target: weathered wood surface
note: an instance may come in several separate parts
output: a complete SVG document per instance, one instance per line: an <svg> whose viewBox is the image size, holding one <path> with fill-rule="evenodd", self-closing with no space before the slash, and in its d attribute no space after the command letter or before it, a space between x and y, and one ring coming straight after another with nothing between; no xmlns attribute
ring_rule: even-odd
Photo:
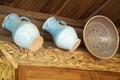
<svg viewBox="0 0 120 80"><path fill-rule="evenodd" d="M94 71L86 70L72 69L58 68L52 67L48 67L32 66L21 65L19 66L17 71L18 75L15 76L18 76L18 80L120 80L120 73L114 72L110 72Z"/></svg>
<svg viewBox="0 0 120 80"><path fill-rule="evenodd" d="M14 7L27 10L34 11L55 15L66 17L74 19L83 20L85 20L89 18L94 15L98 14L101 15L101 14L108 17L116 23L116 25L120 26L120 18L119 13L120 15L120 9L119 11L120 7L120 1L118 0L98 0L100 1L92 0L76 0L78 1L70 0L25 0L27 1L21 0L0 0L0 4L3 5L8 5L6 6Z"/></svg>
<svg viewBox="0 0 120 80"><path fill-rule="evenodd" d="M70 0L25 0L27 1L21 0L1 0L0 3L1 4L5 5L9 5L10 7L14 7L23 9L32 11L43 12L45 13L57 15L66 17L79 19L87 17L95 11L100 7L106 2L109 0L102 0L98 1L94 0L76 0L78 1Z"/></svg>
<svg viewBox="0 0 120 80"><path fill-rule="evenodd" d="M118 72L120 72L120 56L118 55L117 55L110 59L104 60L97 59L95 58L88 52L84 49L82 49L80 48L73 52L71 52L57 48L53 43L48 42L44 42L44 44L42 48L37 51L33 52L29 51L28 49L24 49L17 46L11 42L9 41L6 42L5 39L3 42L1 39L0 44L0 48L3 54L5 55L15 68L17 68L16 64L17 65L19 64L24 65L22 64L27 65L42 66L51 67L68 68L78 69L89 70L107 71ZM7 40L9 40L8 38Z"/></svg>
<svg viewBox="0 0 120 80"><path fill-rule="evenodd" d="M68 18L62 17L57 16L48 14L38 12L34 12L21 9L11 7L0 5L0 14L6 14L15 13L22 16L27 16L27 17L39 20L44 21L48 18L52 16L54 16L59 20L64 20L62 21L66 22L66 24L74 26L83 27L84 26L84 22L81 20L77 20Z"/></svg>
<svg viewBox="0 0 120 80"><path fill-rule="evenodd" d="M0 80L15 80L15 69L9 61L7 58L6 60L6 58L2 53L0 50Z"/></svg>

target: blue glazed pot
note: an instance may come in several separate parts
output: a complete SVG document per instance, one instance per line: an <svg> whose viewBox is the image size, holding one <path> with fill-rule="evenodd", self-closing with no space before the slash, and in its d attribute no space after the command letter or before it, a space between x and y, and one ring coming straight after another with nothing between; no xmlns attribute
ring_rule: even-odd
<svg viewBox="0 0 120 80"><path fill-rule="evenodd" d="M81 42L80 38L79 40L78 37L74 29L74 28L71 27L67 25L62 21L58 21L54 18L56 17L51 17L47 19L43 25L42 29L50 33L51 34L56 45L57 46L60 48L65 49L72 51L73 51L78 47Z"/></svg>
<svg viewBox="0 0 120 80"><path fill-rule="evenodd" d="M2 28L4 28L10 31L12 34L13 41L19 46L21 47L31 49L29 50L34 51L40 48L41 47L42 47L43 42L43 38L41 37L39 32L36 26L32 23L31 22L27 17L20 17L16 14L9 14L9 15L4 18L6 19L4 19L2 24Z"/></svg>

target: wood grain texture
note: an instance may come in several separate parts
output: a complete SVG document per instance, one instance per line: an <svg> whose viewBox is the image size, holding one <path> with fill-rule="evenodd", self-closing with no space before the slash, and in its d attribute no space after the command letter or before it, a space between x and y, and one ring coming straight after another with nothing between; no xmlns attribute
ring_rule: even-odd
<svg viewBox="0 0 120 80"><path fill-rule="evenodd" d="M15 0L14 3L13 7L14 7L27 10L33 11L37 11L38 13L45 5L46 7L46 4L50 1L48 0L24 0L26 1L22 0Z"/></svg>
<svg viewBox="0 0 120 80"><path fill-rule="evenodd" d="M120 12L120 4L119 6L120 2L119 0L110 0L108 4L105 5L107 6L105 6L99 11L97 11L99 12L95 14L99 14L104 15L108 17L116 23L116 25L120 25L120 14L119 16Z"/></svg>
<svg viewBox="0 0 120 80"><path fill-rule="evenodd" d="M40 12L51 14L57 15L56 14L56 13L63 5L66 0L53 0L49 1L47 5L43 7L41 11Z"/></svg>
<svg viewBox="0 0 120 80"><path fill-rule="evenodd" d="M93 73L95 72L89 71L78 70L70 69L66 69L54 68L48 67L50 68L44 67L31 66L27 66L21 65L18 67L18 76L19 76L18 80L39 80L37 79L44 80L83 80L83 79L87 80L91 80L95 79L95 75ZM23 70L24 71L23 75L20 76L19 73L23 73L20 71ZM24 79L21 79L22 76L24 76Z"/></svg>
<svg viewBox="0 0 120 80"><path fill-rule="evenodd" d="M86 70L70 69L60 68L48 67L32 66L23 65L19 65L17 72L18 72L18 80L109 80L107 79L112 80L119 80L120 78L120 73L110 72L93 71ZM23 76L24 78L24 79L22 78Z"/></svg>
<svg viewBox="0 0 120 80"><path fill-rule="evenodd" d="M120 5L119 6L120 2L119 0L98 0L100 1L94 0L75 0L77 1L71 0L25 0L27 1L21 0L0 0L0 4L2 5L6 5L12 7L18 8L31 11L35 12L38 11L36 12L44 13L52 15L56 15L60 16L74 19L85 20L97 14L106 16L112 19L114 23L115 22L118 25L120 25L120 15L119 17L120 9L119 11Z"/></svg>
<svg viewBox="0 0 120 80"><path fill-rule="evenodd" d="M67 17L72 18L80 19L84 20L85 18L89 17L89 15L102 5L106 0L102 0L98 1L94 0L88 0L90 1L86 0L78 0L76 1L72 0L68 0L67 4L66 5L61 12L60 14L59 12L59 16Z"/></svg>
<svg viewBox="0 0 120 80"><path fill-rule="evenodd" d="M0 5L2 5L13 6L14 4L14 0L0 0Z"/></svg>
<svg viewBox="0 0 120 80"><path fill-rule="evenodd" d="M57 18L57 20L61 20L65 22L67 22L65 23L74 27L75 26L79 27L83 27L84 23L85 25L84 21L80 20L77 20L63 17L53 15L41 13L39 12L34 12L21 9L9 7L0 5L0 14L5 14L6 15L11 13L15 13L22 16L27 16L27 17L39 20L44 21L50 17L53 16Z"/></svg>

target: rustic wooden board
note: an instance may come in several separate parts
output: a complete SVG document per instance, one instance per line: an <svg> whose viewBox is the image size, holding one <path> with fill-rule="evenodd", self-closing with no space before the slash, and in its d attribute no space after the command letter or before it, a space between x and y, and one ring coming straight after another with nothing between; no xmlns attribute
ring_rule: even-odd
<svg viewBox="0 0 120 80"><path fill-rule="evenodd" d="M57 14L57 15L65 17L73 18L78 19L82 19L83 20L87 18L87 16L88 18L90 14L91 14L105 2L108 0L102 0L98 1L94 0L88 0L90 1L86 0L78 0L76 1L72 0L68 1L70 0L66 0L66 5L64 5L64 8L58 13Z"/></svg>
<svg viewBox="0 0 120 80"><path fill-rule="evenodd" d="M21 65L19 66L17 71L18 75L15 76L18 76L18 80L119 80L120 78L120 73L114 72L109 72L93 71L85 70L73 69L57 68L51 67L47 68L49 67L32 66Z"/></svg>
<svg viewBox="0 0 120 80"><path fill-rule="evenodd" d="M25 0L27 1L21 0L0 0L0 4L3 5L7 5L7 6L19 8L27 10L40 12L49 14L62 16L75 19L84 20L90 18L92 16L97 14L106 16L113 20L116 24L116 25L120 26L120 9L119 11L120 7L120 1L118 0L98 0L100 1L92 0L75 0L77 1L71 0Z"/></svg>
<svg viewBox="0 0 120 80"><path fill-rule="evenodd" d="M12 2L14 3L13 7L19 8L32 11L39 11L50 1L48 0L25 0L27 1L21 0L16 0Z"/></svg>
<svg viewBox="0 0 120 80"><path fill-rule="evenodd" d="M52 16L54 16L59 20L64 20L62 21L67 22L65 23L73 26L82 27L84 26L84 21L80 20L77 20L63 17L53 15L41 13L39 12L35 12L29 11L22 9L15 8L6 6L0 5L0 14L6 14L15 13L22 16L27 16L27 17L35 19L44 21L48 18Z"/></svg>
<svg viewBox="0 0 120 80"><path fill-rule="evenodd" d="M120 2L119 0L109 0L109 3L107 4L99 11L98 12L97 14L101 14L107 16L108 17L115 22L117 22L120 26L120 14L119 16L120 12L120 4L119 6Z"/></svg>

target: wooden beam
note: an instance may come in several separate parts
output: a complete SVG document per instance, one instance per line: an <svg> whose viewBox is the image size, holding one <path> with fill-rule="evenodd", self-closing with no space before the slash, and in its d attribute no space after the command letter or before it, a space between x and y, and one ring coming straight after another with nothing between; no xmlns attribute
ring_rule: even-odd
<svg viewBox="0 0 120 80"><path fill-rule="evenodd" d="M91 14L84 20L86 21L91 18L91 17L95 15L103 8L112 0L108 0L106 1L98 8Z"/></svg>
<svg viewBox="0 0 120 80"><path fill-rule="evenodd" d="M41 10L44 6L50 2L50 0L24 0L26 1L22 0L14 0L14 4L13 7L19 8L32 11L38 11L36 12L40 11L41 11ZM30 3L29 4L29 5L26 4Z"/></svg>
<svg viewBox="0 0 120 80"><path fill-rule="evenodd" d="M111 72L95 71L86 70L70 69L63 68L62 70L62 68L48 67L35 66L27 65L19 65L18 70L17 68L18 72L17 71L18 75L18 80L26 80L24 79L31 80L119 80L120 78L120 73L116 72ZM70 76L71 75L73 76Z"/></svg>
<svg viewBox="0 0 120 80"><path fill-rule="evenodd" d="M63 9L64 9L67 4L68 4L69 0L66 0L64 3L56 13L56 15L59 15Z"/></svg>
<svg viewBox="0 0 120 80"><path fill-rule="evenodd" d="M29 17L35 19L39 20L44 21L48 18L52 16L54 16L59 20L63 20L61 21L67 22L65 23L74 27L82 27L83 29L85 22L81 20L79 20L71 19L63 17L52 15L38 12L34 12L21 9L11 7L0 5L0 13L2 14L6 14L15 13L20 15Z"/></svg>

